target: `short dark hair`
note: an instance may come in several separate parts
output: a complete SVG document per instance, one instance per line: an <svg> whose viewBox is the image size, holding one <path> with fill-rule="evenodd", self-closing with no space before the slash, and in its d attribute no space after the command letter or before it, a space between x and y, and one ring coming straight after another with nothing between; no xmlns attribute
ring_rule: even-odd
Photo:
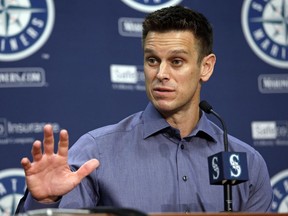
<svg viewBox="0 0 288 216"><path fill-rule="evenodd" d="M213 52L213 31L212 27L206 17L202 14L193 10L186 8L182 6L178 5L179 6L174 6L163 8L154 12L150 13L145 19L143 23L142 39L143 45L148 33L151 31L159 32L178 31L182 31L187 30L191 31L199 43L199 55L198 62L201 62L202 59Z"/></svg>

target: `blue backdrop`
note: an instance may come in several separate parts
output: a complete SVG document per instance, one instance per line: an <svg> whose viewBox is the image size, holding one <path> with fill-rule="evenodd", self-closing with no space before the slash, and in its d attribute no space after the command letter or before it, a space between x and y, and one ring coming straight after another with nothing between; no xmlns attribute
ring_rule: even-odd
<svg viewBox="0 0 288 216"><path fill-rule="evenodd" d="M288 22L288 2L284 0L250 0L238 1L224 0L220 1L208 0L109 0L103 1L81 0L17 0L12 2L0 1L0 99L1 103L0 114L0 213L13 211L14 205L23 194L25 186L24 178L20 163L21 158L30 154L32 142L36 139L42 139L42 128L45 123L53 123L56 135L62 127L69 130L71 145L84 133L95 128L116 122L129 115L145 108L147 101L144 87L143 62L141 43L141 22L148 12L165 6L179 4L195 9L205 14L213 25L215 42L214 50L218 60L213 76L203 89L202 98L208 100L214 108L225 119L229 133L245 141L257 149L267 162L275 195L273 211L288 212L284 204L285 198L288 194L285 184L288 180L288 114L287 110L288 76Z"/></svg>

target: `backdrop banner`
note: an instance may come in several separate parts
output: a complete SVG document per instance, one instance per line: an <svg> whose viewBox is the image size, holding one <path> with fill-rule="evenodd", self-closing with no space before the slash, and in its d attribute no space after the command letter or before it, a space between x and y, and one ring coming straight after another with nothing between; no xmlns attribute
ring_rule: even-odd
<svg viewBox="0 0 288 216"><path fill-rule="evenodd" d="M0 98L1 102L0 115L0 214L9 214L13 212L26 187L24 173L20 163L22 157L31 155L31 147L34 140L43 138L43 126L47 123L52 123L57 139L59 130L66 128L70 135L70 146L83 134L95 128L114 123L135 112L145 109L148 102L145 91L143 67L143 54L141 40L142 22L147 13L163 7L179 4L192 8L206 15L214 27L214 51L217 57L216 67L213 76L203 87L201 98L207 100L225 120L230 134L246 142L258 150L267 162L275 195L273 212L288 212L286 202L288 194L288 96L288 4L287 0L248 0L238 1L224 0L220 1L210 0L116 0L95 1L87 0L11 0L0 1ZM218 120L208 117L218 125Z"/></svg>

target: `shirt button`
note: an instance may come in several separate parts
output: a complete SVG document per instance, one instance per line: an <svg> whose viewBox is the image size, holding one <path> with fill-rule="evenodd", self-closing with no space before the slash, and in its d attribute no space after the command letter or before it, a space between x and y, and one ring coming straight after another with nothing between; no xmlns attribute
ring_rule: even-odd
<svg viewBox="0 0 288 216"><path fill-rule="evenodd" d="M184 148L184 144L180 144L182 145L180 146L183 151Z"/></svg>
<svg viewBox="0 0 288 216"><path fill-rule="evenodd" d="M182 179L182 180L186 182L188 179L188 177L187 176L183 176Z"/></svg>

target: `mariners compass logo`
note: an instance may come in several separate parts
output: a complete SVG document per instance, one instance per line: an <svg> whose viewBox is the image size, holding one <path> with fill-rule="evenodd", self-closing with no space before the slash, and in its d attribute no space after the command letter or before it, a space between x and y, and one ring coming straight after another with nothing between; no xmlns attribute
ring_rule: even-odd
<svg viewBox="0 0 288 216"><path fill-rule="evenodd" d="M41 48L47 40L51 33L54 23L54 7L53 0L1 0L0 3L0 61L13 61L22 59L27 57L31 55Z"/></svg>
<svg viewBox="0 0 288 216"><path fill-rule="evenodd" d="M245 0L243 4L242 11L242 25L244 34L250 46L257 56L267 63L276 67L283 68L288 68L288 0Z"/></svg>
<svg viewBox="0 0 288 216"><path fill-rule="evenodd" d="M122 0L122 2L123 2L132 8L139 11L144 12L148 12L148 13L162 8L163 7L173 6L178 4L183 0Z"/></svg>
<svg viewBox="0 0 288 216"><path fill-rule="evenodd" d="M14 169L9 169L1 170L0 173L0 215L13 215L19 201L23 195L26 188L25 179L25 177L23 169L16 168Z"/></svg>
<svg viewBox="0 0 288 216"><path fill-rule="evenodd" d="M273 198L272 208L272 212L276 212L283 213L288 212L288 194L287 190L288 180L288 169L287 169L278 173L274 176L271 179L271 184L273 188L274 200Z"/></svg>

